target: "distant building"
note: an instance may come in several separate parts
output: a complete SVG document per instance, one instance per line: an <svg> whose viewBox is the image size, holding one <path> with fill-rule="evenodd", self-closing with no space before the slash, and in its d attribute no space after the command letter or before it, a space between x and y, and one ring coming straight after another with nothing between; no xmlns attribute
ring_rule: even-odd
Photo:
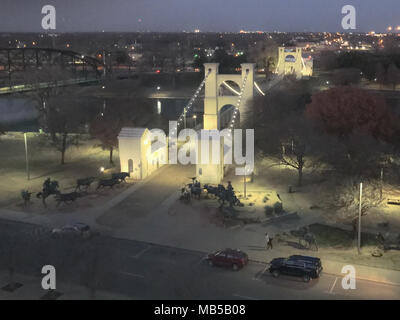
<svg viewBox="0 0 400 320"><path fill-rule="evenodd" d="M277 75L287 75L294 74L298 80L303 77L307 77L312 76L313 72L313 59L311 56L307 57L303 57L303 52L302 48L298 47L279 47L279 56L276 71Z"/></svg>

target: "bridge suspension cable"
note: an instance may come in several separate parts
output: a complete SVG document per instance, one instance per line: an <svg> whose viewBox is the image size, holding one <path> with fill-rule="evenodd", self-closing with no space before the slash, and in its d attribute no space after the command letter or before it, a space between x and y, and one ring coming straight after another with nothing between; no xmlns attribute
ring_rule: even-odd
<svg viewBox="0 0 400 320"><path fill-rule="evenodd" d="M237 91L233 88L225 81L223 81L223 83L229 90L237 95L240 95L240 92Z"/></svg>
<svg viewBox="0 0 400 320"><path fill-rule="evenodd" d="M172 130L172 134L174 134L176 130L177 132L177 127L186 121L186 113L192 108L193 104L201 90L205 84L206 81L211 72L212 71L209 71L197 89L186 106L185 106L183 111L179 117L177 121L178 122L176 127Z"/></svg>
<svg viewBox="0 0 400 320"><path fill-rule="evenodd" d="M235 108L230 121L229 128L232 129L233 129L237 116L241 103L242 97L246 84L249 72L247 70L245 77L244 77L242 85Z"/></svg>
<svg viewBox="0 0 400 320"><path fill-rule="evenodd" d="M265 96L265 94L261 89L258 84L254 81L254 85L255 87L261 95Z"/></svg>

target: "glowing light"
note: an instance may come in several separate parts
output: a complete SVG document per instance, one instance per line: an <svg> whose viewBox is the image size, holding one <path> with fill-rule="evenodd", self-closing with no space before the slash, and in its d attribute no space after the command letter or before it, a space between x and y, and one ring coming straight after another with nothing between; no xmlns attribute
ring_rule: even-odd
<svg viewBox="0 0 400 320"><path fill-rule="evenodd" d="M265 94L261 89L255 81L254 84L254 85L259 92L260 93L264 96L265 96Z"/></svg>

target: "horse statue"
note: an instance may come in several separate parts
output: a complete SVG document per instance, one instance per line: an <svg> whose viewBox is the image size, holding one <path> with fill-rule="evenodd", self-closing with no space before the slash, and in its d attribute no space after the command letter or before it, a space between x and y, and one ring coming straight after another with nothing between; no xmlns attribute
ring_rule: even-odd
<svg viewBox="0 0 400 320"><path fill-rule="evenodd" d="M229 207L238 206L240 205L240 201L236 196L230 181L229 180L228 185L226 189L221 183L217 187L213 187L208 185L204 185L204 189L208 191L206 192L213 195L217 198L221 208L225 205L225 202L229 203Z"/></svg>
<svg viewBox="0 0 400 320"><path fill-rule="evenodd" d="M183 202L188 203L190 203L191 199L191 193L189 189L188 190L187 186L183 186L181 189L181 194L179 199Z"/></svg>
<svg viewBox="0 0 400 320"><path fill-rule="evenodd" d="M317 252L318 250L318 248L315 236L313 233L311 233L308 226L306 226L301 228L297 231L295 233L299 238L299 244L304 247L308 249L311 249L313 245L315 248ZM305 243L304 245L302 244Z"/></svg>
<svg viewBox="0 0 400 320"><path fill-rule="evenodd" d="M44 181L42 191L38 193L37 193L36 197L38 198L42 198L42 202L44 206L44 207L48 208L45 199L51 195L56 195L60 194L58 181L53 180L53 181L49 178L48 178Z"/></svg>
<svg viewBox="0 0 400 320"><path fill-rule="evenodd" d="M201 184L199 181L197 181L196 177L194 177L190 179L192 179L192 183L188 184L187 187L189 188L191 196L193 196L197 198L198 199L200 199L202 191Z"/></svg>
<svg viewBox="0 0 400 320"><path fill-rule="evenodd" d="M303 236L303 240L304 240L306 244L306 248L311 249L313 245L314 246L316 251L318 251L318 248L315 236L313 233L308 232Z"/></svg>

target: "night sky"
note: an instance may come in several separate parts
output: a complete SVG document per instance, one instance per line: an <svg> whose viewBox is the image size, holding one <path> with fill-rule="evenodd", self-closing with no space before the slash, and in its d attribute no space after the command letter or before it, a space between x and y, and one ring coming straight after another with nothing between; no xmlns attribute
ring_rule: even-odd
<svg viewBox="0 0 400 320"><path fill-rule="evenodd" d="M374 30L381 33L390 25L396 26L400 24L400 0L220 0L65 0L0 0L0 32L15 32L41 31L41 9L43 5L50 4L55 6L57 10L57 32L94 31L190 31L197 29L204 31L238 31L242 29L246 30L279 31L343 31L341 27L341 8L349 3L357 8L357 31L363 32Z"/></svg>

